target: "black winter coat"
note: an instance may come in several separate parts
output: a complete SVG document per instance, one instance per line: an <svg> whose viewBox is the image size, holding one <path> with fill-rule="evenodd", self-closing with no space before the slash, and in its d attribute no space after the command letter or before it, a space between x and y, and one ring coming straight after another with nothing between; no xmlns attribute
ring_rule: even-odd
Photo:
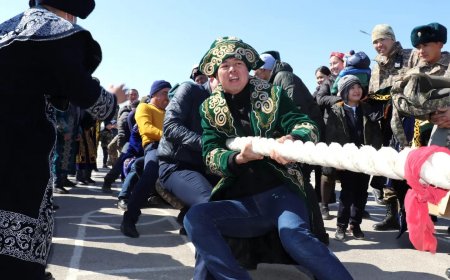
<svg viewBox="0 0 450 280"><path fill-rule="evenodd" d="M8 246L2 246L1 254L3 267L10 267L15 279L38 279L20 275L28 271L38 271L37 265L43 273L52 237L53 223L52 198L52 181L49 161L56 138L55 106L64 110L69 103L87 110L97 119L104 119L113 114L116 104L114 96L107 92L90 76L101 61L101 48L92 38L90 33L70 23L43 9L31 9L0 25L0 93L3 104L10 104L0 111L0 124L4 132L0 138L0 146L4 149L0 161L0 185L3 191L0 197L0 215L2 222L0 233L0 241L9 240ZM21 244L26 240L26 246Z"/></svg>
<svg viewBox="0 0 450 280"><path fill-rule="evenodd" d="M327 143L336 142L342 145L347 143L351 143L351 134L349 126L347 122L343 102L333 105L328 116L326 128L326 133ZM362 111L363 119L363 127L364 145L370 145L377 149L381 148L382 140L381 130L378 121L378 116L368 103L360 102L360 107Z"/></svg>
<svg viewBox="0 0 450 280"><path fill-rule="evenodd" d="M171 163L180 163L188 165L194 168L204 170L204 165L201 152L201 137L202 133L201 120L199 110L201 104L210 94L209 86L208 82L203 85L198 85L191 82L185 82L180 85L167 107L163 124L163 134L158 149L159 159Z"/></svg>
<svg viewBox="0 0 450 280"><path fill-rule="evenodd" d="M308 89L301 79L301 78L294 74L292 67L288 63L277 60L272 71L271 76L269 79L269 83L280 86L286 91L288 95L297 107L303 113L307 115L318 125L320 132L321 136L323 135L325 126L323 120L322 115L320 108L316 102Z"/></svg>

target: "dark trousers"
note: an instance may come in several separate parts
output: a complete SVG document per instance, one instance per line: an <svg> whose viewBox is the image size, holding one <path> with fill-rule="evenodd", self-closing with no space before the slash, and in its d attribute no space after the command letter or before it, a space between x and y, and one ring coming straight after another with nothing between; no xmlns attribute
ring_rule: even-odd
<svg viewBox="0 0 450 280"><path fill-rule="evenodd" d="M192 168L184 167L177 164L168 163L160 160L159 175L160 173L160 181L163 187L174 195L184 203L187 207L200 203L208 202L211 194L212 189L218 181L218 177L214 176L208 176L205 174Z"/></svg>
<svg viewBox="0 0 450 280"><path fill-rule="evenodd" d="M367 193L370 176L363 173L357 173L345 170L337 172L341 182L341 189L339 203L337 222L338 226L347 227L349 223L353 225L361 225L363 213L367 200Z"/></svg>
<svg viewBox="0 0 450 280"><path fill-rule="evenodd" d="M315 175L314 180L314 188L319 201L321 201L320 185L321 171L321 166L316 165L302 164L301 166L301 170L304 177L304 182L307 183L311 183L311 174L313 170Z"/></svg>
<svg viewBox="0 0 450 280"><path fill-rule="evenodd" d="M107 164L108 156L108 147L102 146L101 149L102 147L103 159L103 165L106 165Z"/></svg>
<svg viewBox="0 0 450 280"><path fill-rule="evenodd" d="M139 180L143 173L145 161L145 157L143 156L138 158L137 158L134 163L133 163L130 171L125 178L124 182L123 182L121 191L118 196L119 199L128 199L130 196L135 186Z"/></svg>
<svg viewBox="0 0 450 280"><path fill-rule="evenodd" d="M144 160L144 170L139 180L135 186L130 198L128 205L128 209L124 214L127 219L136 223L141 213L140 209L151 194L156 194L155 184L158 178L159 170L159 164L158 160L157 151L158 143L152 143L146 146Z"/></svg>
<svg viewBox="0 0 450 280"><path fill-rule="evenodd" d="M121 153L119 157L113 165L112 167L106 175L105 174L104 180L105 184L111 185L120 175L121 177L124 160L131 156L130 155L126 153Z"/></svg>
<svg viewBox="0 0 450 280"><path fill-rule="evenodd" d="M387 181L387 178L382 176L373 176L373 177L370 183L370 186L375 189L382 190L384 189Z"/></svg>
<svg viewBox="0 0 450 280"><path fill-rule="evenodd" d="M0 255L0 263L1 279L19 279L40 280L44 279L45 270L45 266L41 264L35 263L4 255Z"/></svg>

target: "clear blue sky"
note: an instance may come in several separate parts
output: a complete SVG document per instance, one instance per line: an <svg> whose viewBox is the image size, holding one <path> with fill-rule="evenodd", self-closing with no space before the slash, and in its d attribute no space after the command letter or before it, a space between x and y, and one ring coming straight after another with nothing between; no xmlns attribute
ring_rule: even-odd
<svg viewBox="0 0 450 280"><path fill-rule="evenodd" d="M377 23L387 23L392 26L397 38L405 48L411 48L410 33L415 26L434 22L438 22L450 29L450 0L416 1L375 0L349 1L339 1L325 0L319 1L295 0L261 1L247 0L209 1L193 0L166 0L162 1L142 0L97 0L95 9L88 19L77 21L80 25L89 30L102 47L103 53L103 62L94 74L99 78L104 86L111 84L125 83L129 87L137 88L141 95L148 94L152 81L163 78L173 84L187 80L192 66L199 61L215 38L222 36L237 36L254 47L257 51L278 50L281 54L281 59L291 64L296 74L301 77L310 90L314 91L315 85L314 70L321 65L328 65L329 52L337 50L345 53L351 49L358 51L365 51L372 60L375 56L370 37L359 30L370 32ZM0 23L25 10L28 6L28 0L1 0Z"/></svg>

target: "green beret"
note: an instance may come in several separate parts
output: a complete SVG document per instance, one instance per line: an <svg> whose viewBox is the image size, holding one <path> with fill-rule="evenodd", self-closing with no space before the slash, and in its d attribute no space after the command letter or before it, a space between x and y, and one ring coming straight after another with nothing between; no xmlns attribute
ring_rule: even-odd
<svg viewBox="0 0 450 280"><path fill-rule="evenodd" d="M236 37L222 37L215 40L206 54L204 55L199 64L199 68L201 72L208 76L214 76L216 73L221 63L225 60L232 57L243 61L246 65L249 70L255 70L260 68L264 63L260 58L259 54L254 48L249 45L245 43L240 39Z"/></svg>
<svg viewBox="0 0 450 280"><path fill-rule="evenodd" d="M438 23L431 23L427 25L418 26L413 29L411 33L411 42L414 47L416 47L421 44L432 42L442 42L444 45L447 41L447 31L446 27Z"/></svg>

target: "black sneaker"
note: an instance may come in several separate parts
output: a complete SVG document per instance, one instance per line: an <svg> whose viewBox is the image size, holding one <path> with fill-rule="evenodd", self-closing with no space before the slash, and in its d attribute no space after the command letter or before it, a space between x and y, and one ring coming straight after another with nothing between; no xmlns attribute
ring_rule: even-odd
<svg viewBox="0 0 450 280"><path fill-rule="evenodd" d="M101 189L103 193L112 193L111 186L103 185Z"/></svg>
<svg viewBox="0 0 450 280"><path fill-rule="evenodd" d="M335 235L335 239L339 240L340 241L344 241L346 237L346 228L339 226L338 225Z"/></svg>
<svg viewBox="0 0 450 280"><path fill-rule="evenodd" d="M62 186L55 186L53 189L53 193L60 194L67 194L70 192Z"/></svg>
<svg viewBox="0 0 450 280"><path fill-rule="evenodd" d="M363 232L362 233L361 229L359 225L352 225L351 224L350 229L355 239L361 240L365 238L365 236Z"/></svg>
<svg viewBox="0 0 450 280"><path fill-rule="evenodd" d="M447 268L446 270L446 274L447 278L450 278L450 268Z"/></svg>
<svg viewBox="0 0 450 280"><path fill-rule="evenodd" d="M121 232L126 236L133 238L137 238L139 237L139 233L136 228L136 226L135 224L130 222L122 221L120 228Z"/></svg>
<svg viewBox="0 0 450 280"><path fill-rule="evenodd" d="M181 227L179 230L179 234L182 235L187 236L187 233L184 227Z"/></svg>
<svg viewBox="0 0 450 280"><path fill-rule="evenodd" d="M161 207L167 204L165 202L159 195L151 194L147 200L141 208L156 208Z"/></svg>
<svg viewBox="0 0 450 280"><path fill-rule="evenodd" d="M118 208L124 211L127 211L128 200L126 199L119 199L119 201L117 205L118 205Z"/></svg>
<svg viewBox="0 0 450 280"><path fill-rule="evenodd" d="M96 182L97 181L95 181L89 177L85 179L87 180L86 181L91 184L94 184L95 186Z"/></svg>
<svg viewBox="0 0 450 280"><path fill-rule="evenodd" d="M63 184L63 186L70 187L75 187L77 186L76 183L73 182L66 178L65 177Z"/></svg>
<svg viewBox="0 0 450 280"><path fill-rule="evenodd" d="M320 208L321 215L324 221L325 220L331 220L333 218L329 213L329 208L326 206L321 205Z"/></svg>

